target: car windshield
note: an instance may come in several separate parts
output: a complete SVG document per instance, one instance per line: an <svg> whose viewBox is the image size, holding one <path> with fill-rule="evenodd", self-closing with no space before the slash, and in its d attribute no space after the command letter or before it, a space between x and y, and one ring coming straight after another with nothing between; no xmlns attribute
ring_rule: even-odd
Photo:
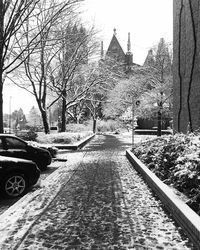
<svg viewBox="0 0 200 250"><path fill-rule="evenodd" d="M23 142L15 138L6 138L6 144L8 149L25 149L26 147L26 143Z"/></svg>

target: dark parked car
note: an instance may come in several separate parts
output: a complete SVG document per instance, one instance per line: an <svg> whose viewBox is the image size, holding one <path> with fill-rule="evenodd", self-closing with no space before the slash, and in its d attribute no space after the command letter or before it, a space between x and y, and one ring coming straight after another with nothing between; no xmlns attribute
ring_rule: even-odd
<svg viewBox="0 0 200 250"><path fill-rule="evenodd" d="M0 193L4 196L6 196L10 198L18 197L24 195L29 187L35 184L38 180L40 176L40 171L36 164L32 161L21 159L9 157L0 156Z"/></svg>
<svg viewBox="0 0 200 250"><path fill-rule="evenodd" d="M52 158L48 150L38 147L29 144L23 140L13 135L5 134L0 134L0 154L1 156L5 156L19 158L30 160L36 163L40 170L45 170L52 160Z"/></svg>

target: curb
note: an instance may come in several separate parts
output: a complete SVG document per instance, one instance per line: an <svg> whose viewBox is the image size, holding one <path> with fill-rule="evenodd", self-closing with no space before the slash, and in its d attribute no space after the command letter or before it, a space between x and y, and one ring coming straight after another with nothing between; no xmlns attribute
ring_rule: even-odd
<svg viewBox="0 0 200 250"><path fill-rule="evenodd" d="M136 129L135 132L135 134L140 135L157 135L157 130L155 129ZM163 130L161 131L162 135L172 135L173 133L173 131L171 130Z"/></svg>
<svg viewBox="0 0 200 250"><path fill-rule="evenodd" d="M128 159L132 164L137 171L139 172L150 187L164 204L166 208L170 213L174 219L178 224L178 225L184 229L184 231L193 243L198 250L200 246L200 217L187 205L182 201L179 198L176 194L153 173L129 150L127 150L126 155Z"/></svg>
<svg viewBox="0 0 200 250"><path fill-rule="evenodd" d="M73 144L74 145L66 144L55 144L52 146L54 146L59 149L64 149L77 150L81 148L91 140L95 135L94 133L93 135L91 135L82 140L81 142Z"/></svg>

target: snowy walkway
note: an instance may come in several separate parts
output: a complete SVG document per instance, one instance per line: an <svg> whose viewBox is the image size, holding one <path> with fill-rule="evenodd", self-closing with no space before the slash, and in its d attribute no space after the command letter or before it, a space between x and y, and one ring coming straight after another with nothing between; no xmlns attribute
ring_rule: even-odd
<svg viewBox="0 0 200 250"><path fill-rule="evenodd" d="M56 197L51 203L26 234L22 242L17 249L32 249L37 250L53 249L78 250L97 249L101 250L146 249L192 249L189 245L187 238L181 235L180 231L162 209L161 203L154 197L149 189L125 157L125 150L127 146L115 136L109 135L100 135L93 139L83 150L81 158L80 153L73 152L72 157L76 157L79 153L78 163L75 169L71 170L72 176L62 188Z"/></svg>

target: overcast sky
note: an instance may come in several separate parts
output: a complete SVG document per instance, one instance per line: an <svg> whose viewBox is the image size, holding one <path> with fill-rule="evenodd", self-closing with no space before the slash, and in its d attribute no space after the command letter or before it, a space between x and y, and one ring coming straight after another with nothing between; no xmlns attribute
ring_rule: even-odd
<svg viewBox="0 0 200 250"><path fill-rule="evenodd" d="M173 15L172 10L173 0L103 0L85 0L84 7L84 18L89 23L93 23L100 31L101 37L104 42L104 48L106 51L113 34L113 29L116 28L117 32L117 37L121 45L125 52L127 51L127 46L128 32L131 32L131 48L133 55L133 59L135 63L142 64L144 62L148 49L157 44L162 36L167 42L172 42L172 31Z"/></svg>
<svg viewBox="0 0 200 250"><path fill-rule="evenodd" d="M83 8L83 19L86 25L90 25L94 24L99 31L100 29L99 38L100 42L104 40L104 49L107 50L109 44L113 34L113 29L116 28L117 33L117 37L125 53L127 50L128 31L131 33L131 48L133 55L133 61L139 64L143 64L144 61L147 54L148 49L157 44L162 36L167 42L172 42L172 18L173 20L172 10L173 0L99 0L85 0ZM21 107L26 114L28 113L33 105L36 107L35 99L24 91L14 87L9 89L5 85L4 90L4 112L9 113L9 109L11 105L11 111L17 110Z"/></svg>

